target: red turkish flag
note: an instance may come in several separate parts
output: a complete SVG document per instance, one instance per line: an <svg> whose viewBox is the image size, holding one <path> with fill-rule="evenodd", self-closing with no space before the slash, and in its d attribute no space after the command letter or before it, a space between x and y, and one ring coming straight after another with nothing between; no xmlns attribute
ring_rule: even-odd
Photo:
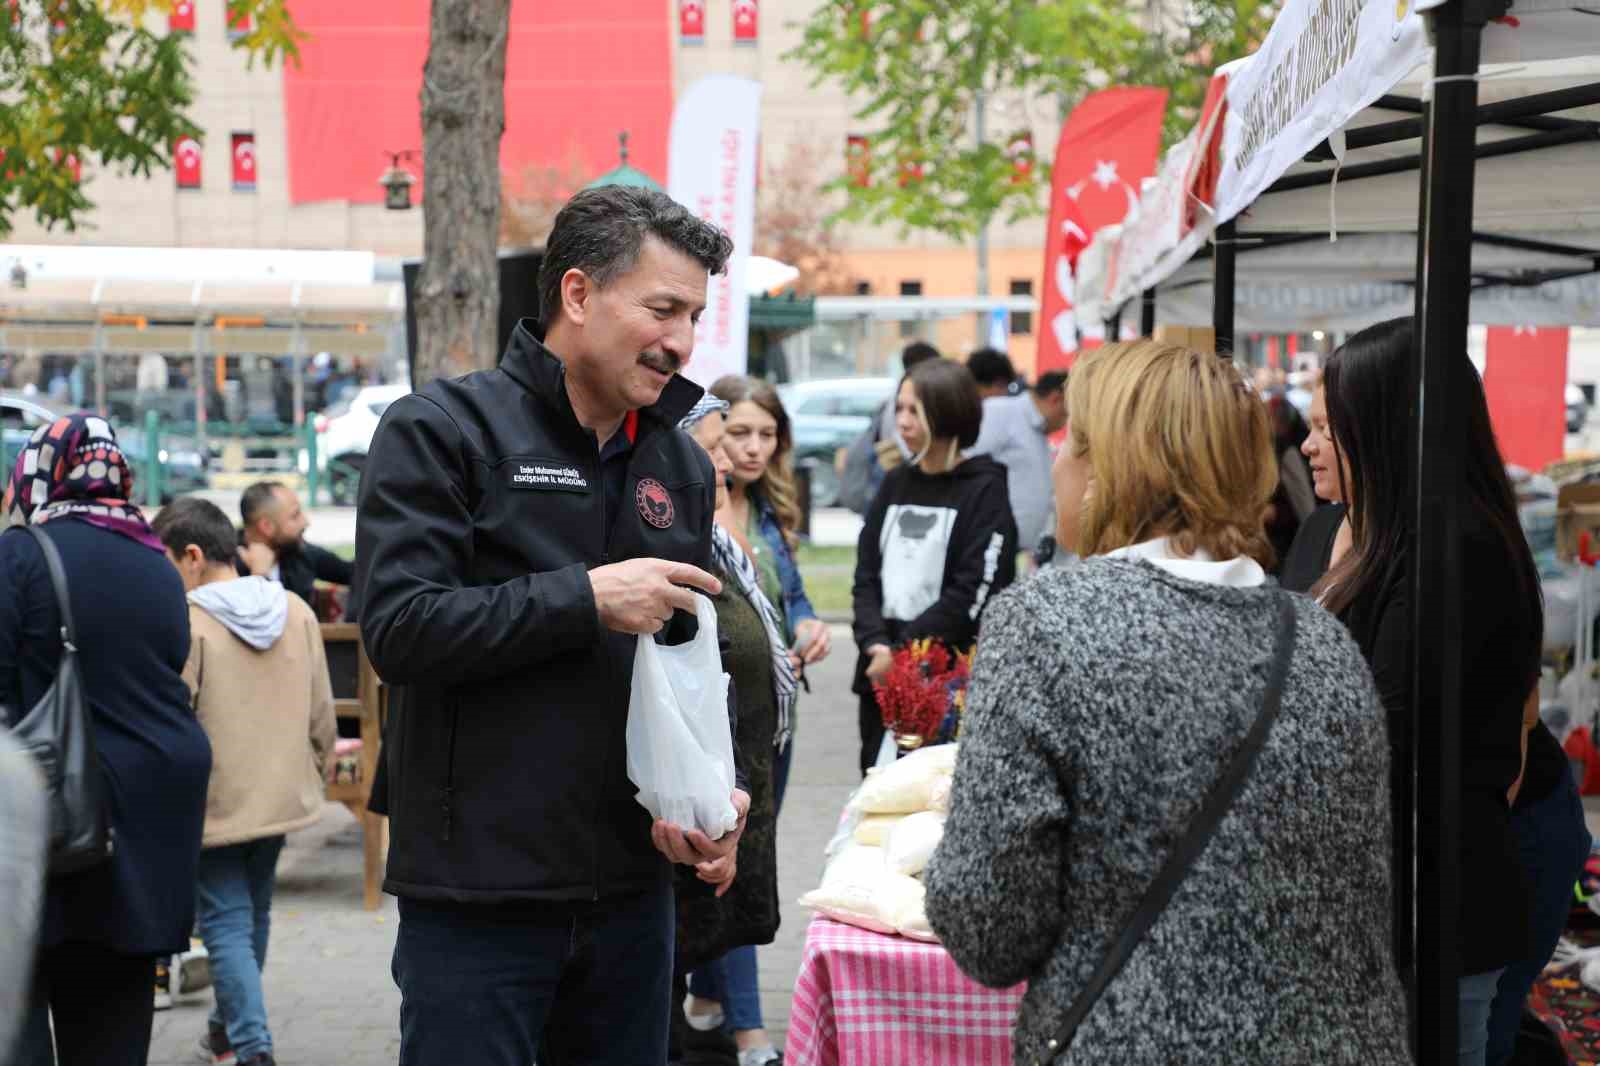
<svg viewBox="0 0 1600 1066"><path fill-rule="evenodd" d="M871 183L869 140L865 135L853 134L847 136L847 172L853 184L859 187L869 187Z"/></svg>
<svg viewBox="0 0 1600 1066"><path fill-rule="evenodd" d="M1567 383L1569 330L1565 328L1491 327L1487 331L1484 385L1494 431L1504 460L1535 471L1564 456L1565 435L1565 388Z"/></svg>
<svg viewBox="0 0 1600 1066"><path fill-rule="evenodd" d="M1031 131L1020 131L1008 139L1006 153L1013 166L1012 183L1019 184L1026 180L1032 172L1035 161L1033 146L1033 137Z"/></svg>
<svg viewBox="0 0 1600 1066"><path fill-rule="evenodd" d="M62 166L70 173L73 183L77 184L81 182L81 162L75 154L69 153L64 155L58 147L53 153L57 164Z"/></svg>
<svg viewBox="0 0 1600 1066"><path fill-rule="evenodd" d="M240 12L236 14L230 7L227 17L228 35L231 40L237 40L251 33L251 19L248 12Z"/></svg>
<svg viewBox="0 0 1600 1066"><path fill-rule="evenodd" d="M169 16L169 32L176 33L193 33L196 28L196 20L194 0L177 0Z"/></svg>
<svg viewBox="0 0 1600 1066"><path fill-rule="evenodd" d="M1063 125L1052 166L1051 211L1045 251L1044 292L1040 307L1044 328L1039 331L1036 372L1069 367L1079 346L1077 325L1073 310L1075 300L1073 267L1077 257L1098 229L1121 221L1137 201L1137 192L1143 180L1155 172L1167 91L1153 88L1117 87L1090 94L1074 110Z"/></svg>
<svg viewBox="0 0 1600 1066"><path fill-rule="evenodd" d="M233 133L231 138L232 154L232 182L234 190L243 191L254 191L256 187L257 173L256 152L253 133Z"/></svg>
<svg viewBox="0 0 1600 1066"><path fill-rule="evenodd" d="M178 189L197 189L201 187L201 169L202 153L200 143L191 137L183 137L176 142L173 149L174 166Z"/></svg>
<svg viewBox="0 0 1600 1066"><path fill-rule="evenodd" d="M757 41L759 20L757 0L733 0L732 8L733 22L733 35L735 41L753 43Z"/></svg>
<svg viewBox="0 0 1600 1066"><path fill-rule="evenodd" d="M704 32L704 0L679 0L680 37L684 42L697 43L703 40Z"/></svg>

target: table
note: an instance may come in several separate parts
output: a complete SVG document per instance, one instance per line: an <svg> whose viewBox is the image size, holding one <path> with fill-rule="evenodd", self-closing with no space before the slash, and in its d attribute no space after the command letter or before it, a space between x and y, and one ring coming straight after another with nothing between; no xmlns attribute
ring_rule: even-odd
<svg viewBox="0 0 1600 1066"><path fill-rule="evenodd" d="M987 989L962 974L949 954L939 945L875 933L818 916L807 929L784 1054L787 1066L1011 1066L1011 1031L1025 985L1003 990Z"/></svg>

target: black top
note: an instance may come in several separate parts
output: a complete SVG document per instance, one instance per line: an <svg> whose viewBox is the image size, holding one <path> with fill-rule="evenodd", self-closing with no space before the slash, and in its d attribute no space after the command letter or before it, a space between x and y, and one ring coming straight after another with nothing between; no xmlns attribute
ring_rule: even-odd
<svg viewBox="0 0 1600 1066"><path fill-rule="evenodd" d="M866 648L877 643L893 647L908 640L932 636L961 651L975 642L981 611L991 597L1014 581L1018 536L1009 501L1005 467L986 455L963 460L952 472L932 476L907 463L889 472L869 508L859 538L853 593L854 637L861 650L854 691L865 692Z"/></svg>
<svg viewBox="0 0 1600 1066"><path fill-rule="evenodd" d="M1281 586L1289 591L1306 593L1328 570L1336 537L1345 515L1345 507L1341 502L1320 506L1308 516L1298 530L1283 562L1279 578Z"/></svg>
<svg viewBox="0 0 1600 1066"><path fill-rule="evenodd" d="M182 672L189 650L188 609L180 576L165 556L119 534L73 519L56 519L43 528L62 556L78 638L79 656L116 844L111 859L87 870L49 880L40 945L50 947L70 940L92 943L123 954L152 955L187 950L194 917L194 894L211 762L210 744L193 711ZM61 652L59 613L44 557L34 538L19 530L0 537L0 707L32 709L53 682Z"/></svg>
<svg viewBox="0 0 1600 1066"><path fill-rule="evenodd" d="M588 573L593 567L645 556L710 567L716 477L707 453L675 424L702 394L697 386L675 376L654 406L640 410L619 507L607 516L598 442L576 419L566 392L564 367L523 322L517 326L499 368L431 383L390 405L374 438L360 488L356 562L365 646L379 674L393 686L384 777L392 837L385 888L400 897L470 903L595 899L668 886L668 864L650 842L650 820L627 777L625 731L637 638L601 628ZM693 635L693 618L680 612L668 629L674 642Z"/></svg>
<svg viewBox="0 0 1600 1066"><path fill-rule="evenodd" d="M1487 520L1470 512L1463 516L1460 545L1462 565L1461 706L1454 709L1422 708L1418 743L1427 743L1429 724L1443 709L1458 713L1461 733L1460 958L1463 976L1486 972L1528 956L1532 950L1528 921L1531 899L1505 797L1520 769L1523 706L1539 675L1541 620L1536 588L1531 593L1518 585L1515 562ZM1369 662L1389 719L1397 783L1408 786L1412 758L1410 668L1412 622L1408 573L1403 567L1390 587L1372 591L1369 603L1352 605L1351 617L1373 620L1351 628ZM1408 787L1396 790L1396 841L1409 836Z"/></svg>

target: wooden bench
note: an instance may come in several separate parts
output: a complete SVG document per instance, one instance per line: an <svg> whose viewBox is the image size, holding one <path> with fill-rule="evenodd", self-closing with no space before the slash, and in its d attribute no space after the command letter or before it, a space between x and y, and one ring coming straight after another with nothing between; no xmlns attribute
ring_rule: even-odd
<svg viewBox="0 0 1600 1066"><path fill-rule="evenodd" d="M381 753L383 724L388 694L363 650L358 625L351 623L324 623L320 626L328 661L337 718L359 720L361 744L358 773L354 781L336 781L326 784L326 800L344 804L361 824L363 843L363 906L368 910L377 910L381 901L381 886L387 846L387 818L368 811L368 802Z"/></svg>

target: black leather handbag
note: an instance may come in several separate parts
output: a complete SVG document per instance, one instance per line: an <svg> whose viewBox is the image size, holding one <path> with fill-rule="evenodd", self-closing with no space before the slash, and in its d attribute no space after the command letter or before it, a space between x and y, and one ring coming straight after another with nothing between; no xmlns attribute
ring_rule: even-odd
<svg viewBox="0 0 1600 1066"><path fill-rule="evenodd" d="M49 874L53 876L80 871L104 861L113 853L114 835L106 813L103 779L77 657L76 638L63 562L51 539L38 526L27 526L26 531L34 536L45 558L60 613L62 652L54 681L35 706L11 727L12 735L39 763L46 781L50 805Z"/></svg>
<svg viewBox="0 0 1600 1066"><path fill-rule="evenodd" d="M1058 1030L1058 1035L1047 1042L1048 1063L1065 1053L1088 1014L1168 905L1193 865L1209 843L1230 807L1241 791L1278 715L1294 647L1298 621L1293 594L1277 591L1278 611L1275 644L1266 686L1257 718L1237 753L1191 823L1184 838L1179 841L1114 944L1068 1012Z"/></svg>

